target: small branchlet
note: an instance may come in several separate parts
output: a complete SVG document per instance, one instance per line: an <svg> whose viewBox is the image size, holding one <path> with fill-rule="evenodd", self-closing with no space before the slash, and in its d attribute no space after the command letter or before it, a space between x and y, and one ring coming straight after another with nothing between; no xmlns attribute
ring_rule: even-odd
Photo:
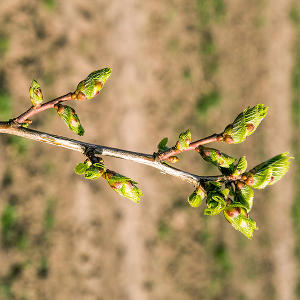
<svg viewBox="0 0 300 300"><path fill-rule="evenodd" d="M262 189L277 182L285 175L289 168L291 158L287 152L277 155L247 171L248 164L245 156L236 159L214 148L205 147L204 145L214 142L224 142L228 144L237 144L242 142L256 130L267 113L267 108L262 104L249 107L239 114L233 122L227 126L221 134L213 134L207 137L191 142L191 130L183 131L173 147L167 146L168 138L162 139L158 145L158 153L151 154L138 153L125 150L87 143L32 130L26 129L32 122L30 118L45 110L54 108L60 117L73 132L79 135L84 135L84 130L74 109L61 103L73 100L86 100L94 98L102 89L111 72L111 68L104 68L91 73L78 84L75 91L42 104L43 98L40 86L34 79L29 90L32 107L16 118L6 122L0 122L0 133L12 134L81 152L86 158L83 163L79 163L75 168L75 173L91 180L104 179L115 192L137 203L141 200L142 193L136 182L129 178L107 168L101 158L96 156L97 154L130 160L156 168L162 172L176 177L194 185L195 189L188 199L188 203L193 207L200 207L204 199L205 201L204 215L214 216L223 212L225 218L234 228L244 234L247 238L252 239L253 231L258 229L255 222L248 216L254 205L254 189ZM221 174L214 176L201 176L193 174L172 167L167 163L174 163L179 160L178 155L191 150L198 152L205 161L216 167Z"/></svg>

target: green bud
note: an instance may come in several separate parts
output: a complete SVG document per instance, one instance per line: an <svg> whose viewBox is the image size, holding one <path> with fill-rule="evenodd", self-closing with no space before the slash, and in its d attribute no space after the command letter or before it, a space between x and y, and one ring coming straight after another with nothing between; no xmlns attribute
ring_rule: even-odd
<svg viewBox="0 0 300 300"><path fill-rule="evenodd" d="M236 184L236 191L235 198L235 202L241 203L242 207L245 208L248 213L252 208L253 204L254 193L252 188L242 182L238 182L238 184Z"/></svg>
<svg viewBox="0 0 300 300"><path fill-rule="evenodd" d="M168 138L166 137L162 139L157 146L159 152L163 152L168 150L170 148L168 147L167 146Z"/></svg>
<svg viewBox="0 0 300 300"><path fill-rule="evenodd" d="M72 97L75 99L79 100L83 100L90 99L94 98L100 91L103 88L104 84L109 77L111 73L111 68L102 68L104 69L94 71L87 76L87 78L79 83Z"/></svg>
<svg viewBox="0 0 300 300"><path fill-rule="evenodd" d="M90 167L85 163L79 163L75 168L75 172L77 175L81 175L85 173L85 171Z"/></svg>
<svg viewBox="0 0 300 300"><path fill-rule="evenodd" d="M178 150L180 150L180 151L185 149L188 148L191 142L191 133L189 129L184 132L183 132L179 135L179 139L174 147Z"/></svg>
<svg viewBox="0 0 300 300"><path fill-rule="evenodd" d="M258 104L253 107L249 107L239 114L232 124L228 125L225 129L222 135L223 139L226 143L240 143L244 141L246 137L252 134L257 128L266 115L268 108L262 104Z"/></svg>
<svg viewBox="0 0 300 300"><path fill-rule="evenodd" d="M57 111L57 112L60 117L60 118L64 120L66 124L69 128L71 130L75 133L81 136L84 134L84 130L82 126L81 125L78 115L76 114L74 109L68 106L58 104L54 107Z"/></svg>
<svg viewBox="0 0 300 300"><path fill-rule="evenodd" d="M129 178L122 175L109 170L107 170L105 174L105 178L113 190L118 193L122 196L128 198L137 203L139 203L140 199L143 195L140 189L136 186L137 182L134 181Z"/></svg>
<svg viewBox="0 0 300 300"><path fill-rule="evenodd" d="M87 169L85 170L85 174L84 174L86 179L91 179L91 180L100 178L104 173L106 170L106 168L102 164L100 168L98 162L97 165L94 164Z"/></svg>
<svg viewBox="0 0 300 300"><path fill-rule="evenodd" d="M246 171L247 167L247 161L245 156L242 156L239 160L237 164L234 168L234 170L232 175L237 176L241 175L242 174Z"/></svg>
<svg viewBox="0 0 300 300"><path fill-rule="evenodd" d="M228 188L223 190L216 190L208 192L207 198L206 201L207 207L204 211L204 214L207 215L216 215L218 214L225 209L226 205L226 200L228 196L229 192Z"/></svg>
<svg viewBox="0 0 300 300"><path fill-rule="evenodd" d="M170 156L167 160L168 162L173 163L177 163L179 160L180 159L176 156Z"/></svg>
<svg viewBox="0 0 300 300"><path fill-rule="evenodd" d="M33 106L35 107L40 105L41 104L43 100L43 96L40 85L38 83L36 80L32 80L32 82L29 90L30 96L31 101Z"/></svg>
<svg viewBox="0 0 300 300"><path fill-rule="evenodd" d="M196 188L194 192L189 196L188 201L191 207L199 207L201 204L204 198L206 197L206 193L202 186L198 186L200 187Z"/></svg>
<svg viewBox="0 0 300 300"><path fill-rule="evenodd" d="M288 152L287 152L277 155L253 168L247 175L254 180L248 184L254 188L261 189L265 188L267 185L271 185L275 183L281 179L287 172L289 168L290 164L289 160L293 157L290 157Z"/></svg>
<svg viewBox="0 0 300 300"><path fill-rule="evenodd" d="M79 175L85 174L84 175L86 179L97 179L101 176L103 175L106 170L105 166L101 163L98 162L93 164L92 163L89 159L86 159L83 163L79 163L75 168L75 173Z"/></svg>
<svg viewBox="0 0 300 300"><path fill-rule="evenodd" d="M230 168L232 167L234 162L235 162L235 158L231 157L228 155L219 151L219 150L211 148L201 146L197 148L199 150L197 150L205 161L209 162L220 168Z"/></svg>
<svg viewBox="0 0 300 300"><path fill-rule="evenodd" d="M242 233L250 240L253 236L253 230L257 230L258 228L255 221L250 218L249 217L247 212L245 208L240 207L236 207L229 205L224 211L224 215L226 219L234 228Z"/></svg>

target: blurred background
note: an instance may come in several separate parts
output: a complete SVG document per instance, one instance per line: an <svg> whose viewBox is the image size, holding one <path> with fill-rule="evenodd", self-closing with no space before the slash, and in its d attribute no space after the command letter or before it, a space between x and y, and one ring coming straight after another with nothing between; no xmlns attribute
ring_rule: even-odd
<svg viewBox="0 0 300 300"><path fill-rule="evenodd" d="M160 300L171 299L300 299L300 162L299 155L300 95L300 0L249 1L227 0L105 1L81 0L11 0L0 2L0 119L5 120L18 115L30 106L28 89L33 78L41 84L44 96L48 100L74 90L78 82L85 78L91 71L105 67L112 67L112 74L101 93L96 99L73 105L80 117L86 133L82 140L104 145L148 153L154 152L159 141L166 135L173 145L180 132L190 128L194 140L220 131L248 106L263 103L270 107L269 114L255 134L239 145L214 145L237 158L245 154L251 167L281 152L290 151L295 158L290 172L275 186L256 192L252 216L260 227L251 241L232 228L222 216L211 217L203 216L203 208L193 210L186 201L193 187L174 178L160 174L157 170L116 159L103 158L108 167L137 181L144 194L142 203L138 205L114 193L104 181L88 181L73 172L75 165L85 159L81 154L11 136L0 135L0 180L0 299L156 299ZM48 111L35 116L32 128L73 138L77 138L57 116L56 111ZM194 153L186 153L177 167L203 175L213 175L217 172Z"/></svg>

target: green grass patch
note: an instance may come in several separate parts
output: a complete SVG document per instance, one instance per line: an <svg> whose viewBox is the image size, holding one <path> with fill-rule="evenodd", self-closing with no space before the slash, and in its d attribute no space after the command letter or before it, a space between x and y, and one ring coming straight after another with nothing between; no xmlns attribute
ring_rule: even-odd
<svg viewBox="0 0 300 300"><path fill-rule="evenodd" d="M210 109L214 107L220 103L221 98L220 94L217 90L213 90L209 92L200 96L198 99L196 103L196 112L199 117L201 117L206 116Z"/></svg>
<svg viewBox="0 0 300 300"><path fill-rule="evenodd" d="M25 234L22 224L20 222L17 211L16 206L12 204L7 204L4 208L1 217L1 228L2 236L1 234L2 244L4 247L9 248L15 247L21 250L25 250L28 246L28 240Z"/></svg>
<svg viewBox="0 0 300 300"><path fill-rule="evenodd" d="M44 4L47 9L51 10L55 10L56 8L56 1L54 0L44 0Z"/></svg>
<svg viewBox="0 0 300 300"><path fill-rule="evenodd" d="M37 271L37 276L43 279L47 278L47 277L49 273L49 263L47 258L43 256L42 256L40 260L39 265Z"/></svg>
<svg viewBox="0 0 300 300"><path fill-rule="evenodd" d="M4 55L8 50L9 48L9 38L5 35L0 34L0 54Z"/></svg>
<svg viewBox="0 0 300 300"><path fill-rule="evenodd" d="M158 227L158 234L160 238L165 238L169 237L171 233L171 229L168 224L163 221L160 221Z"/></svg>
<svg viewBox="0 0 300 300"><path fill-rule="evenodd" d="M0 93L0 116L1 120L5 121L9 120L12 116L12 110L11 99L8 93L2 93L4 92Z"/></svg>
<svg viewBox="0 0 300 300"><path fill-rule="evenodd" d="M46 208L44 214L44 227L46 231L49 231L53 229L55 221L55 210L54 212L55 206L55 201L52 199L51 199L47 201L47 203Z"/></svg>
<svg viewBox="0 0 300 300"><path fill-rule="evenodd" d="M218 22L224 18L226 11L224 0L197 0L197 4L199 16L201 23L202 26L207 26L211 24L213 22Z"/></svg>

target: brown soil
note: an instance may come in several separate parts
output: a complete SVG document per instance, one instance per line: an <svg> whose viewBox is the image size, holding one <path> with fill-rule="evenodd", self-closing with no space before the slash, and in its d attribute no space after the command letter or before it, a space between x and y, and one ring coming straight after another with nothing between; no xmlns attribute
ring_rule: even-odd
<svg viewBox="0 0 300 300"><path fill-rule="evenodd" d="M291 67L291 41L292 29L288 20L289 1L252 1L247 3L235 0L226 1L225 17L210 23L210 31L215 44L219 68L212 81L205 72L205 57L200 53L203 46L197 1L168 0L145 3L135 0L117 1L65 0L52 7L50 0L36 4L33 0L0 2L0 43L3 36L8 38L8 49L0 53L0 93L10 93L13 117L30 105L27 92L31 79L36 78L42 86L44 96L51 98L73 90L77 83L94 69L110 66L113 72L102 93L94 100L74 105L87 132L82 140L131 150L152 153L161 138L168 136L173 143L181 131L190 128L195 139L220 131L246 106L262 102L271 107L269 115L257 132L241 145L221 147L229 154L238 156L246 153L250 166L274 155L291 149L289 79ZM0 213L9 203L17 209L19 229L26 242L20 246L17 242L7 246L2 243L0 249L0 299L111 299L294 299L296 271L293 252L294 246L290 217L293 193L292 178L290 174L274 187L254 193L256 200L252 215L260 227L251 242L230 227L222 216L212 218L203 216L202 210L189 208L185 198L192 192L192 187L148 168L131 163L107 158L105 162L110 168L139 182L144 194L143 201L140 206L118 196L103 182L85 180L73 172L74 166L84 158L79 154L42 144L27 142L25 153L19 155L17 146L4 136L0 136L2 152L0 159ZM75 138L51 111L38 116L33 124L34 128ZM196 113L197 100L214 85L218 86L222 99L204 115ZM197 158L189 154L178 166L200 174L215 173ZM45 218L51 204L54 220L53 226L45 226ZM41 272L41 262L47 260L47 271Z"/></svg>

